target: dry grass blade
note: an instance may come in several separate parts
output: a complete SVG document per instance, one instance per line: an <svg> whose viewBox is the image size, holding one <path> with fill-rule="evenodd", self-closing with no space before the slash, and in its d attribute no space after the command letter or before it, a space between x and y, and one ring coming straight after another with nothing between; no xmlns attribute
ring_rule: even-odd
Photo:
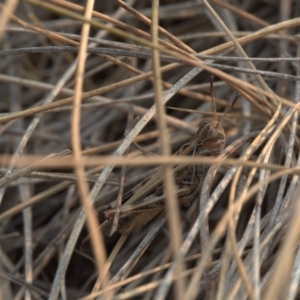
<svg viewBox="0 0 300 300"><path fill-rule="evenodd" d="M39 164L42 163L43 159L42 161L36 163L23 168L18 170L7 176L2 177L0 180L0 186L1 188L7 185L11 182L29 174L33 172L38 169L39 169ZM63 157L68 156L72 153L71 152L70 150L63 150L61 152L47 156L45 159L50 159L54 157Z"/></svg>
<svg viewBox="0 0 300 300"><path fill-rule="evenodd" d="M176 185L174 177L176 175L171 166L164 166L164 181L165 191L167 198L167 210L173 213L168 215L168 220L171 238L170 239L173 254L173 258L177 263L177 272L182 273L185 271L179 253L180 245L182 241L181 224L178 199L177 195L174 193ZM158 115L158 126L160 133L161 155L166 156L172 155L167 130L167 125L165 117L166 109L162 100L162 90L161 79L159 51L154 48L152 53L153 65L155 101ZM159 19L159 0L154 0L152 6L152 26L151 31L153 44L158 46L158 35L159 31L158 27ZM182 299L185 289L185 282L184 278L180 278L176 281L175 290L175 297L177 300Z"/></svg>
<svg viewBox="0 0 300 300"><path fill-rule="evenodd" d="M115 213L113 223L111 230L110 235L111 236L117 231L119 218L123 195L124 190L125 178L125 174L126 166L122 166L121 173L121 177L119 186L119 190L117 198L117 204ZM127 125L125 132L125 136L129 130L129 126L131 121L132 123L133 115L131 110L128 116ZM124 155L126 155L128 151L129 150L127 150Z"/></svg>

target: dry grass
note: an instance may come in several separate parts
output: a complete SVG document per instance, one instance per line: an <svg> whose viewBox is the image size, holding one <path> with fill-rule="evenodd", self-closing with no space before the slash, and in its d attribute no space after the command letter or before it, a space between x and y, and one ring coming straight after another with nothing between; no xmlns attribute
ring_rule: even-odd
<svg viewBox="0 0 300 300"><path fill-rule="evenodd" d="M298 1L229 1L231 5L218 1L124 1L70 1L6 0L0 7L0 111L1 176L0 181L0 290L2 299L233 299L299 299L300 259L299 235L300 213L298 178L300 172L299 145L300 51L298 34L300 23ZM119 235L109 238L98 230L99 220L95 208L104 208L149 176L165 184L167 213L128 236ZM172 156L196 131L200 118L214 116L208 85L212 74L215 78L214 91L219 120L237 94L242 95L222 122L226 133L226 149L219 158ZM180 210L176 200L173 167L179 164L206 164L211 166L204 181L201 193L187 210ZM80 250L80 245L87 235L91 236L86 253ZM160 164L163 169L155 173Z"/></svg>

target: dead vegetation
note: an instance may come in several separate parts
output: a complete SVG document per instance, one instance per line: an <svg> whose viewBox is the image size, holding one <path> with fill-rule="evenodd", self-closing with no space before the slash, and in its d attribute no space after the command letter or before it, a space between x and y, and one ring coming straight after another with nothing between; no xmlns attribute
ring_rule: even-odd
<svg viewBox="0 0 300 300"><path fill-rule="evenodd" d="M300 52L299 47L300 1L156 1L69 1L8 0L0 5L0 133L1 160L0 197L0 282L2 299L290 299L299 299L300 258L299 235L300 222L299 181L299 68ZM225 149L219 157L172 155L195 135L200 120L214 117L210 86L210 75L214 76L214 98L219 122L238 93L240 98L221 122L226 134ZM150 177L152 186L164 186L165 211L156 215L155 219L142 226L129 235L121 234L122 216L127 213L147 218L144 207L133 201L144 199L147 191L140 188ZM182 209L178 204L174 177L183 166L208 166L201 191L189 207ZM98 230L99 223L106 224L105 216L114 219L116 232L110 237ZM110 233L111 224L104 233Z"/></svg>

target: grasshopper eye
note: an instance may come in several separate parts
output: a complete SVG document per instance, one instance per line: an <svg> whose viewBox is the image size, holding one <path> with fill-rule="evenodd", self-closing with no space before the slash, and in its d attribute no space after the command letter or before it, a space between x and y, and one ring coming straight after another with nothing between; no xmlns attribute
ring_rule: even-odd
<svg viewBox="0 0 300 300"><path fill-rule="evenodd" d="M218 139L223 140L225 139L225 136L221 133L220 132L217 136Z"/></svg>

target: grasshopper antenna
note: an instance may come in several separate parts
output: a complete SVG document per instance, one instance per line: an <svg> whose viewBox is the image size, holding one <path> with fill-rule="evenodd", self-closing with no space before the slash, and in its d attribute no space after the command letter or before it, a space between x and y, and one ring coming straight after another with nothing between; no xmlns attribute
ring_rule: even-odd
<svg viewBox="0 0 300 300"><path fill-rule="evenodd" d="M214 114L214 118L217 122L217 115L216 104L214 98L214 92L213 85L214 77L212 74L210 82L210 93L212 101Z"/></svg>
<svg viewBox="0 0 300 300"><path fill-rule="evenodd" d="M222 117L220 121L221 124L223 120L230 111L240 96L239 92L232 102L230 106L227 110Z"/></svg>

